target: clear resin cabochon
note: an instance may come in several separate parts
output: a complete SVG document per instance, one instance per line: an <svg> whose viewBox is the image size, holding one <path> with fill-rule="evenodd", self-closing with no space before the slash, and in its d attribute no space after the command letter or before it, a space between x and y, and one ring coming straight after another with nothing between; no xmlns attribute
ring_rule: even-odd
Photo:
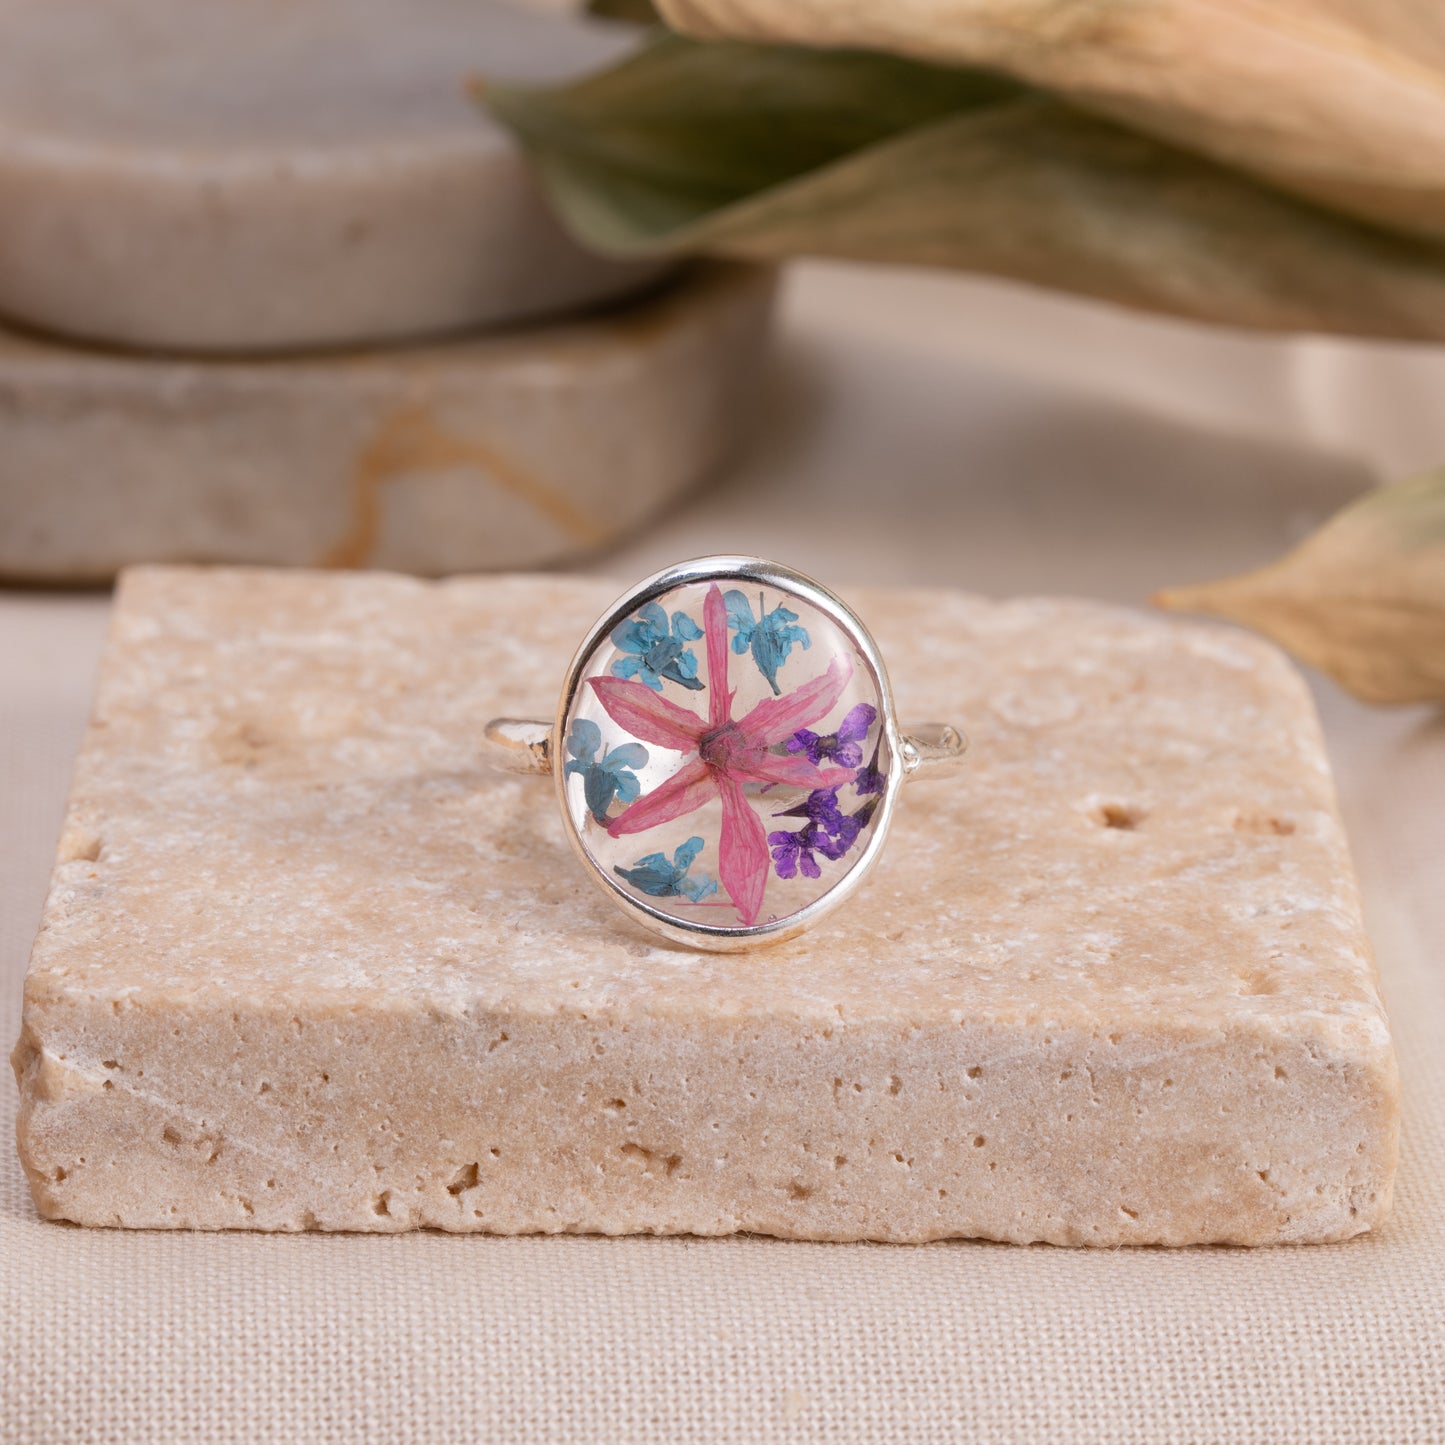
<svg viewBox="0 0 1445 1445"><path fill-rule="evenodd" d="M854 615L808 578L754 559L730 558L685 564L643 584L594 630L573 665L557 726L557 769L564 810L583 858L618 896L664 934L710 947L726 947L795 932L844 896L881 844L902 771L887 679L873 643Z"/></svg>

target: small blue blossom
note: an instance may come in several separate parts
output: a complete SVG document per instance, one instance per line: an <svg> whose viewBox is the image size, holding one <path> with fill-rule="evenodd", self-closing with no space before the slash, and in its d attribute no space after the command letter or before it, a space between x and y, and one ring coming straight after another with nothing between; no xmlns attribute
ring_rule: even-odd
<svg viewBox="0 0 1445 1445"><path fill-rule="evenodd" d="M576 718L565 741L569 758L564 767L564 774L582 777L585 803L598 824L606 825L608 810L615 798L627 805L638 798L641 786L634 770L647 766L648 752L642 744L634 742L600 752L602 736L599 726L589 719Z"/></svg>
<svg viewBox="0 0 1445 1445"><path fill-rule="evenodd" d="M725 594L729 625L736 633L732 640L732 650L739 655L751 651L754 661L776 696L781 692L777 679L778 670L786 661L794 645L799 645L806 650L811 646L807 629L797 625L798 615L782 604L766 612L763 597L759 593L759 608L756 618L745 594L734 588Z"/></svg>
<svg viewBox="0 0 1445 1445"><path fill-rule="evenodd" d="M707 874L689 876L692 865L704 846L704 839L694 835L676 849L671 860L662 852L646 855L629 868L615 867L614 872L647 895L657 897L682 896L695 903L716 893L718 889L717 880Z"/></svg>
<svg viewBox="0 0 1445 1445"><path fill-rule="evenodd" d="M661 692L663 680L667 679L693 691L702 690L704 685L697 676L698 666L696 654L684 644L703 638L703 630L684 612L674 612L670 620L660 603L649 602L633 617L617 625L611 635L612 644L626 655L613 661L610 671L622 678L636 678L656 692Z"/></svg>

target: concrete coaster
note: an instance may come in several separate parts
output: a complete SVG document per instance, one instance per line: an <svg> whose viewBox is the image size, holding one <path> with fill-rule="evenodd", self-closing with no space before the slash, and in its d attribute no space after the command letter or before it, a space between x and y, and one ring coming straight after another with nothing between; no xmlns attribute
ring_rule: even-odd
<svg viewBox="0 0 1445 1445"><path fill-rule="evenodd" d="M619 590L605 583L522 577L431 584L385 576L140 569L123 580L94 721L80 759L51 892L25 990L19 1145L41 1213L92 1225L267 1229L762 1233L814 1239L921 1241L953 1236L1093 1245L1338 1241L1379 1225L1391 1201L1399 1103L1390 1041L1317 724L1304 685L1274 650L1245 636L1072 601L987 602L952 592L858 591L855 602L887 654L904 717L963 717L974 737L967 777L907 790L882 861L855 898L802 940L753 953L697 956L633 932L574 865L547 783L485 771L479 730L492 713L544 713L578 634Z"/></svg>
<svg viewBox="0 0 1445 1445"><path fill-rule="evenodd" d="M656 274L656 268L609 262L581 251L556 223L512 140L464 92L469 75L525 81L558 80L605 66L635 45L635 33L478 0L203 0L0 0L0 315L72 337L139 348L187 351L267 351L358 344L466 330L614 298Z"/></svg>
<svg viewBox="0 0 1445 1445"><path fill-rule="evenodd" d="M270 362L141 359L82 351L0 331L0 577L23 581L101 581L132 561L209 561L386 567L429 574L533 565L592 549L623 535L706 474L746 430L771 310L773 275L750 267L717 265L696 270L663 291L607 315L528 331L418 348Z"/></svg>

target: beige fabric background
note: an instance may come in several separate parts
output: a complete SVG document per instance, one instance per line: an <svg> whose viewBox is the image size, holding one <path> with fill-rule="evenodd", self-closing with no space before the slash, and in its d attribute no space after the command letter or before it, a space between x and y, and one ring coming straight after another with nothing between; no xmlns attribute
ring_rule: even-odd
<svg viewBox="0 0 1445 1445"><path fill-rule="evenodd" d="M1445 721L1425 711L1369 712L1322 683L1319 695L1399 1047L1407 1116L1395 1215L1384 1233L1339 1247L1091 1252L959 1242L917 1247L800 1244L767 1240L189 1235L94 1232L37 1221L12 1149L0 1150L0 1443L158 1445L168 1442L667 1442L869 1442L1246 1442L1250 1445L1445 1441ZM698 550L760 549L833 580L951 583L1001 593L1068 591L1138 602L1153 588L1266 558L1367 482L1374 441L1321 399L1319 364L1279 344L1218 337L960 282L814 266L793 277L764 435L728 477L624 551L592 565L625 581ZM104 596L0 595L0 1035L16 1038L22 976L105 623ZM1358 440L1355 457L1290 444L1289 435L1336 442ZM1413 415L1415 446L1431 446L1433 418ZM1335 380L1363 361L1343 353L1330 363ZM1419 377L1409 356L1379 361Z"/></svg>

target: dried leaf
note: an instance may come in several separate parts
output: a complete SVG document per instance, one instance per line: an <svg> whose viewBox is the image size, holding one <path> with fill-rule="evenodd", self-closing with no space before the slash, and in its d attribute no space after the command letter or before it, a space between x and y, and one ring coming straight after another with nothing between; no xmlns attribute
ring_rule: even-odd
<svg viewBox="0 0 1445 1445"><path fill-rule="evenodd" d="M661 23L659 14L651 0L586 0L585 12L600 19L616 20L639 25L655 25Z"/></svg>
<svg viewBox="0 0 1445 1445"><path fill-rule="evenodd" d="M1445 471L1373 493L1343 511L1291 553L1264 569L1224 581L1166 591L1154 600L1170 609L1205 612L1239 622L1272 637L1301 659L1325 671L1362 700L1378 703L1445 702Z"/></svg>
<svg viewBox="0 0 1445 1445"><path fill-rule="evenodd" d="M1171 314L1257 328L1322 330L1372 336L1445 340L1445 246L1404 238L1331 214L1189 153L1070 107L987 72L941 68L884 55L688 42L669 36L609 71L551 90L487 86L484 101L527 145L561 214L581 240L600 250L630 256L711 252L766 259L802 254L947 266L979 271Z"/></svg>
<svg viewBox="0 0 1445 1445"><path fill-rule="evenodd" d="M663 17L678 30L700 37L874 49L938 62L994 68L1166 141L1245 170L1284 190L1367 220L1445 240L1445 9L1433 0L964 0L875 0L843 5L836 0L659 0Z"/></svg>

